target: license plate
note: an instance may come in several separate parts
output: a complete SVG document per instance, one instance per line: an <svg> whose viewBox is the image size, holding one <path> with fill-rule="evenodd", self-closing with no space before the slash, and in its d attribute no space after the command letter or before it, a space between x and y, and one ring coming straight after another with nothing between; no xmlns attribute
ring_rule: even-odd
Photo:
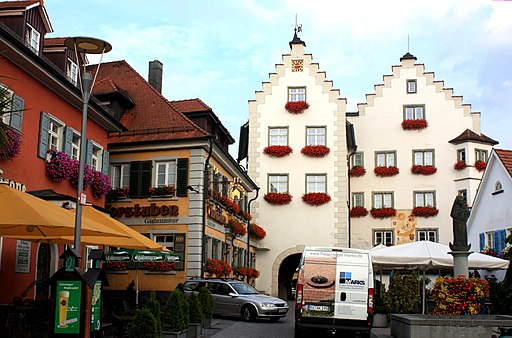
<svg viewBox="0 0 512 338"><path fill-rule="evenodd" d="M277 310L279 311L277 312L283 313L287 312L287 309L285 308L281 308Z"/></svg>
<svg viewBox="0 0 512 338"><path fill-rule="evenodd" d="M325 312L329 311L329 307L328 306L312 305L308 305L308 310L311 311L320 311Z"/></svg>

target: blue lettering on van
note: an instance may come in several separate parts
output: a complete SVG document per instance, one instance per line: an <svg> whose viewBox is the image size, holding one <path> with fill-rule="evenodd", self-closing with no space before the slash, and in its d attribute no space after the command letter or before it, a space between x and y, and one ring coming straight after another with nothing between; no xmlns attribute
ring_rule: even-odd
<svg viewBox="0 0 512 338"><path fill-rule="evenodd" d="M340 272L339 279L339 283L342 284L360 285L364 286L365 284L365 280L355 280L357 279L352 280L352 273L350 272Z"/></svg>

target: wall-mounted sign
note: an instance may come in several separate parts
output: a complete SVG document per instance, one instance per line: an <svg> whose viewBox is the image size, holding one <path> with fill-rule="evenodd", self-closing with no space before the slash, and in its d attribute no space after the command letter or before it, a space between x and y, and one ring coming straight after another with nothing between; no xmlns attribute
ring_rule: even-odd
<svg viewBox="0 0 512 338"><path fill-rule="evenodd" d="M148 218L144 219L144 224L178 224L179 219L177 218Z"/></svg>
<svg viewBox="0 0 512 338"><path fill-rule="evenodd" d="M140 204L136 204L131 207L111 207L110 212L111 217L128 217L140 217L163 216L179 216L179 207L175 205L165 205L159 206L151 202L149 206L140 206Z"/></svg>
<svg viewBox="0 0 512 338"><path fill-rule="evenodd" d="M80 324L81 320L80 315L81 305L82 285L82 281L57 281L56 294L55 326L54 333L65 333L78 334L80 331Z"/></svg>
<svg viewBox="0 0 512 338"><path fill-rule="evenodd" d="M32 242L27 241L17 240L16 252L15 271L17 273L30 273L31 251Z"/></svg>
<svg viewBox="0 0 512 338"><path fill-rule="evenodd" d="M10 187L20 191L25 192L26 190L26 185L15 181L13 181L3 177L0 177L0 183L5 183L9 185ZM0 174L1 176L1 171Z"/></svg>
<svg viewBox="0 0 512 338"><path fill-rule="evenodd" d="M226 224L227 222L227 218L223 215L221 210L217 209L213 209L215 208L210 204L208 204L207 207L207 214L209 218L221 224Z"/></svg>
<svg viewBox="0 0 512 338"><path fill-rule="evenodd" d="M99 331L101 327L101 296L102 290L101 286L102 282L100 281L96 281L92 291L92 300L91 323L91 331Z"/></svg>

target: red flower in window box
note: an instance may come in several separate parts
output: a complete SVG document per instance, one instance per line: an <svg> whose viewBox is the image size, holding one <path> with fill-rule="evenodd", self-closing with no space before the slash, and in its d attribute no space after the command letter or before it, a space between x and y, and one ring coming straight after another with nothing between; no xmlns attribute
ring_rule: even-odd
<svg viewBox="0 0 512 338"><path fill-rule="evenodd" d="M269 203L275 205L285 205L290 203L292 199L292 195L287 192L283 193L278 193L272 192L264 195L264 199Z"/></svg>
<svg viewBox="0 0 512 338"><path fill-rule="evenodd" d="M454 169L459 171L462 170L467 167L467 163L465 161L459 160L454 164Z"/></svg>
<svg viewBox="0 0 512 338"><path fill-rule="evenodd" d="M355 206L357 207L352 207L350 211L350 217L354 218L363 217L364 217L369 213L367 209L361 206Z"/></svg>
<svg viewBox="0 0 512 338"><path fill-rule="evenodd" d="M396 210L392 208L380 208L378 209L372 208L370 212L373 217L376 218L385 218L392 217L396 216Z"/></svg>
<svg viewBox="0 0 512 338"><path fill-rule="evenodd" d="M323 157L329 154L330 150L327 146L323 145L309 145L302 148L301 153L307 156L312 157Z"/></svg>
<svg viewBox="0 0 512 338"><path fill-rule="evenodd" d="M221 194L217 192L214 197L214 199L218 201L219 204L223 206L226 210L228 212L232 214L237 215L239 214L242 215L242 212L240 206L235 202L228 197Z"/></svg>
<svg viewBox="0 0 512 338"><path fill-rule="evenodd" d="M145 261L144 266L147 271L151 271L166 272L174 270L176 266L176 262L146 262Z"/></svg>
<svg viewBox="0 0 512 338"><path fill-rule="evenodd" d="M163 185L165 186L157 187L151 187L149 188L149 192L150 196L174 196L175 194L176 189L175 188L173 185Z"/></svg>
<svg viewBox="0 0 512 338"><path fill-rule="evenodd" d="M232 269L230 265L226 262L222 260L218 259L208 259L207 262L205 271L218 277L226 277L230 275L232 271Z"/></svg>
<svg viewBox="0 0 512 338"><path fill-rule="evenodd" d="M250 235L254 237L256 240L260 240L266 237L266 233L264 229L258 225L254 223L250 223Z"/></svg>
<svg viewBox="0 0 512 338"><path fill-rule="evenodd" d="M486 162L484 161L476 161L474 165L476 169L480 172L484 171L486 167Z"/></svg>
<svg viewBox="0 0 512 338"><path fill-rule="evenodd" d="M397 167L393 166L388 166L390 167L377 167L374 169L374 173L378 176L383 177L390 177L399 174L399 170Z"/></svg>
<svg viewBox="0 0 512 338"><path fill-rule="evenodd" d="M417 207L413 208L412 214L415 216L429 218L427 217L435 216L438 214L439 210L431 206L426 206L424 207Z"/></svg>
<svg viewBox="0 0 512 338"><path fill-rule="evenodd" d="M291 101L286 103L285 108L288 112L295 114L298 114L303 113L305 109L309 108L309 104L305 101Z"/></svg>
<svg viewBox="0 0 512 338"><path fill-rule="evenodd" d="M127 266L126 263L118 261L115 261L111 262L107 262L103 263L103 268L108 271L122 271L127 270Z"/></svg>
<svg viewBox="0 0 512 338"><path fill-rule="evenodd" d="M236 236L240 236L241 237L245 236L246 232L247 232L245 224L242 223L233 219L230 219L227 224L226 227L227 228Z"/></svg>
<svg viewBox="0 0 512 338"><path fill-rule="evenodd" d="M306 203L311 205L318 206L327 203L331 201L331 197L326 193L307 193L302 196L302 200Z"/></svg>
<svg viewBox="0 0 512 338"><path fill-rule="evenodd" d="M259 277L259 271L253 268L247 267L238 267L234 270L234 274L237 276L245 277L246 276L251 278L255 278Z"/></svg>
<svg viewBox="0 0 512 338"><path fill-rule="evenodd" d="M413 120L407 119L402 122L402 128L405 130L418 130L426 128L428 125L427 121L423 119L419 120Z"/></svg>
<svg viewBox="0 0 512 338"><path fill-rule="evenodd" d="M274 157L283 157L293 152L292 148L288 146L269 146L265 148L264 148L263 152L268 155Z"/></svg>
<svg viewBox="0 0 512 338"><path fill-rule="evenodd" d="M422 165L413 165L411 168L411 172L416 175L431 175L437 172L437 168L433 166L429 165L424 166Z"/></svg>
<svg viewBox="0 0 512 338"><path fill-rule="evenodd" d="M349 176L354 177L360 177L365 175L366 173L366 171L364 167L359 166L355 166L350 169L349 172Z"/></svg>

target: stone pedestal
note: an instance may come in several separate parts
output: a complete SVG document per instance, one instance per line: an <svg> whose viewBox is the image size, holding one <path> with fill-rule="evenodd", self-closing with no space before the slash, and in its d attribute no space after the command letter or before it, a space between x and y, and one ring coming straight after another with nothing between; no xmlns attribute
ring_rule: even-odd
<svg viewBox="0 0 512 338"><path fill-rule="evenodd" d="M468 256L473 252L467 251L453 251L449 252L453 257L454 267L453 269L454 277L456 277L460 275L463 275L467 277L469 276L468 261Z"/></svg>

